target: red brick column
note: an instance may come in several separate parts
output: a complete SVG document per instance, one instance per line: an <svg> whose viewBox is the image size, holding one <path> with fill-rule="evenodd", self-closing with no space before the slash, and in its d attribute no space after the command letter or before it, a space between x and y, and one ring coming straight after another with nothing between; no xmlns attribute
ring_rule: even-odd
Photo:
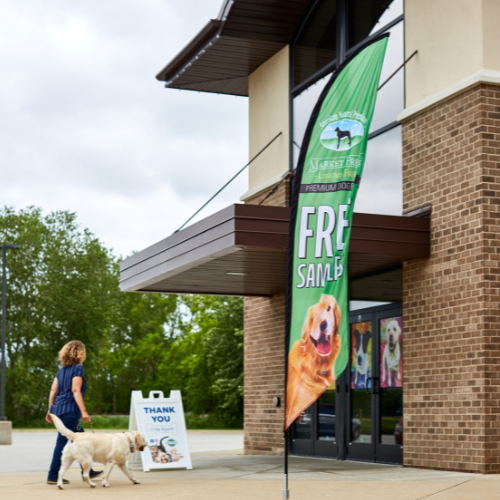
<svg viewBox="0 0 500 500"><path fill-rule="evenodd" d="M284 446L283 436L284 406L277 408L273 405L274 396L280 397L282 402L284 397L285 341L285 295L281 294L271 297L246 297L244 303L244 449L246 454L283 454ZM274 206L289 206L289 185L287 181L262 204ZM269 191L265 191L245 203L258 204Z"/></svg>
<svg viewBox="0 0 500 500"><path fill-rule="evenodd" d="M406 264L403 271L404 359L404 465L478 472L500 472L500 266L500 99L500 87L478 85L403 122L403 192L404 212L432 203L431 258L426 260L415 260Z"/></svg>
<svg viewBox="0 0 500 500"><path fill-rule="evenodd" d="M257 453L272 454L283 453L284 444L283 439L284 407L275 408L273 404L274 397L279 396L283 402L284 392L285 335L285 294L267 298L257 298L249 297L245 298L244 316L245 320L245 339L244 343L245 371L244 395L245 453Z"/></svg>

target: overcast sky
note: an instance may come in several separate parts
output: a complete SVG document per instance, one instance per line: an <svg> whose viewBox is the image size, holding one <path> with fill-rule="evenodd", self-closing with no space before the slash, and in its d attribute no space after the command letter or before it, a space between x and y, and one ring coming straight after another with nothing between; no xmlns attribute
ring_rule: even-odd
<svg viewBox="0 0 500 500"><path fill-rule="evenodd" d="M0 84L1 204L19 209L34 205L48 213L54 210L75 211L82 227L87 227L118 255L126 256L167 236L176 229L248 160L248 100L244 98L165 89L155 76L211 18L217 18L222 0L88 0L76 2L65 0L3 0L0 21ZM247 176L243 176L201 214L202 218L238 200L247 189Z"/></svg>
<svg viewBox="0 0 500 500"><path fill-rule="evenodd" d="M167 89L154 77L209 21L217 16L223 0L3 0L0 21L0 57L3 65L0 74L0 162L2 185L0 204L19 209L34 205L42 208L45 214L55 210L69 210L77 213L80 225L89 229L117 255L127 256L170 235L248 161L248 98ZM389 147L390 141L400 141L397 130L370 143L364 179L356 205L356 211L401 214L400 151ZM199 215L198 220L237 201L248 187L246 172ZM389 52L383 72L390 74L401 61ZM393 80L384 90L391 101ZM379 95L379 106L386 107L384 95Z"/></svg>

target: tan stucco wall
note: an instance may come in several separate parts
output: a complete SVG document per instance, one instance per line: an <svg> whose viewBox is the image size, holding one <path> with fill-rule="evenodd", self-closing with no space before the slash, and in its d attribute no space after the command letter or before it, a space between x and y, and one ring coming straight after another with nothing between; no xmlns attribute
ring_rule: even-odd
<svg viewBox="0 0 500 500"><path fill-rule="evenodd" d="M288 171L289 167L289 47L287 46L280 51L262 65L249 76L249 153L251 159L280 132L284 133L249 166L249 191Z"/></svg>
<svg viewBox="0 0 500 500"><path fill-rule="evenodd" d="M484 69L500 70L500 32L499 28L500 22L500 0L483 0L483 51L484 55L483 64Z"/></svg>
<svg viewBox="0 0 500 500"><path fill-rule="evenodd" d="M500 31L498 27L500 20L500 0L405 0L405 21L406 53L407 57L418 49L418 53L406 67L406 108L410 107L429 97L441 92L460 81L482 70L500 71Z"/></svg>
<svg viewBox="0 0 500 500"><path fill-rule="evenodd" d="M482 69L483 59L483 47L482 28L483 12L482 8L483 0L405 0L405 32L407 57L418 49L418 53L406 67L406 108L468 76Z"/></svg>

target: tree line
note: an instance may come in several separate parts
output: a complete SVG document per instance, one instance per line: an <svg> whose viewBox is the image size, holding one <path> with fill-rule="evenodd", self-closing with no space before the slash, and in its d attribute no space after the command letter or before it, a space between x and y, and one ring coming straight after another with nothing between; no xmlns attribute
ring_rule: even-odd
<svg viewBox="0 0 500 500"><path fill-rule="evenodd" d="M166 395L172 390L182 390L185 411L218 419L229 427L241 427L243 419L243 300L234 297L188 296L119 292L118 259L89 231L79 229L74 212L60 211L44 216L41 210L33 207L18 211L5 207L0 212L0 232L2 244L19 244L20 250L9 251L7 260L6 401L6 416L18 424L45 416L50 385L59 367L57 353L66 342L77 339L85 343L88 352L84 367L88 387L85 399L90 414L129 414L131 390L142 390L144 395L151 390L162 390Z"/></svg>

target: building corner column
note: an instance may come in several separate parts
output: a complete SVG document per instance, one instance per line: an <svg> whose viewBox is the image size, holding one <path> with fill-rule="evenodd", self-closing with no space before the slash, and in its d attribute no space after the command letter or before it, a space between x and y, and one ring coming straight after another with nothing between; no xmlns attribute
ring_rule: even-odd
<svg viewBox="0 0 500 500"><path fill-rule="evenodd" d="M403 268L403 308L405 332L404 361L404 465L409 466L481 473L500 472L500 371L497 366L500 353L500 275L498 271L500 236L498 229L500 181L497 165L500 160L500 86L479 83L407 118L403 123L403 205L406 212L432 203L431 228L431 258L408 261Z"/></svg>

